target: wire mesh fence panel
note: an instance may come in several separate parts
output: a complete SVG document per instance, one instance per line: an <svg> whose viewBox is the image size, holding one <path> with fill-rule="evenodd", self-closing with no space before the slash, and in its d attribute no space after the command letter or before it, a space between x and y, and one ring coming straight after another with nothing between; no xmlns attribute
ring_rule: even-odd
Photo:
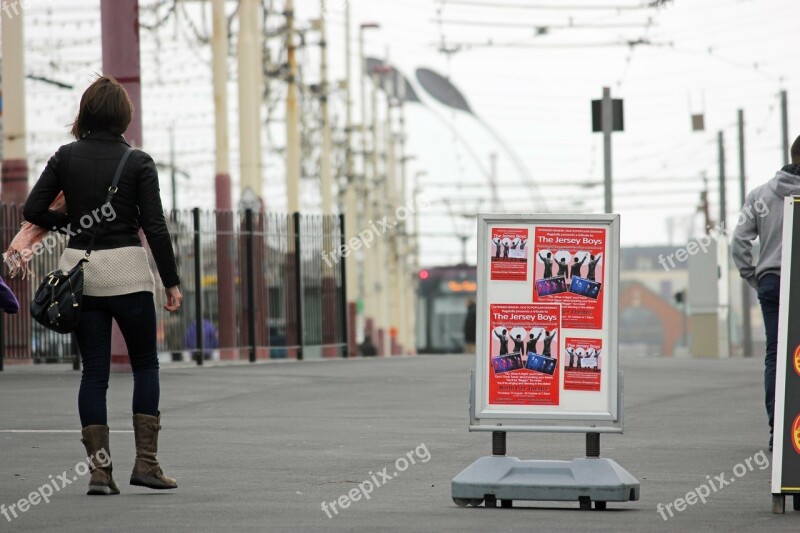
<svg viewBox="0 0 800 533"><path fill-rule="evenodd" d="M178 313L165 311L166 295L151 252L150 265L156 279L157 341L160 355L176 361L219 359L224 360L337 356L343 353L344 337L342 306L344 291L341 257L332 253L339 245L341 230L339 217L312 215L304 216L262 212L179 210L166 213L180 279L183 304ZM56 269L67 240L50 233L46 248L30 262L35 277L9 279L9 284L20 299L21 311L18 315L3 315L0 354L6 361L71 362L78 349L70 335L59 335L31 322L28 312L31 295L46 272ZM21 207L0 205L0 237L5 250L22 223Z"/></svg>
<svg viewBox="0 0 800 533"><path fill-rule="evenodd" d="M285 358L289 356L289 335L288 331L289 317L294 317L293 286L288 272L289 260L289 228L290 220L287 215L270 213L266 217L266 229L263 242L267 253L264 265L264 274L267 280L269 317L268 322L269 335L270 357L275 358ZM292 341L291 347L296 350L296 342Z"/></svg>
<svg viewBox="0 0 800 533"><path fill-rule="evenodd" d="M6 360L27 360L35 363L56 362L72 362L77 352L72 336L59 334L45 328L32 320L29 314L30 303L33 295L46 274L57 269L59 260L67 241L67 236L59 233L51 232L37 245L26 251L18 251L32 254L28 268L31 270L8 280L8 284L19 300L21 310L17 315L3 315L3 354ZM3 251L7 250L12 240L20 229L23 221L21 206L7 205L0 205L0 217L2 221L2 235Z"/></svg>

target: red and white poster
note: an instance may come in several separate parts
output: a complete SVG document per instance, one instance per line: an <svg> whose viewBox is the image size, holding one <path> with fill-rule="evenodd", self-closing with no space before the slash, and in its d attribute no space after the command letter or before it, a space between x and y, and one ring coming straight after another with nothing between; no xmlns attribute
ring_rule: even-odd
<svg viewBox="0 0 800 533"><path fill-rule="evenodd" d="M561 313L560 306L551 304L490 304L489 326L490 350L488 359L489 391L489 404L502 405L559 405L559 367L558 360L560 349Z"/></svg>
<svg viewBox="0 0 800 533"><path fill-rule="evenodd" d="M602 339L576 338L566 338L564 359L564 390L583 391L600 391L601 387L602 357Z"/></svg>
<svg viewBox="0 0 800 533"><path fill-rule="evenodd" d="M491 235L490 252L491 262L491 281L527 281L529 248L528 242L529 238L529 230L524 228L493 228Z"/></svg>
<svg viewBox="0 0 800 533"><path fill-rule="evenodd" d="M607 231L601 228L557 227L537 227L535 231L535 240L533 248L534 260L534 278L533 301L545 303L562 303L563 327L570 329L603 329L603 284L606 259L606 249Z"/></svg>

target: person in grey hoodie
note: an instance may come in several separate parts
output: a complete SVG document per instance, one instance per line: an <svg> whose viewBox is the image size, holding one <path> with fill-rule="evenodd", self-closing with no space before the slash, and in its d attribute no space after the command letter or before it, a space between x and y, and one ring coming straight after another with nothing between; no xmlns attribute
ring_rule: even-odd
<svg viewBox="0 0 800 533"><path fill-rule="evenodd" d="M793 143L791 150L792 163L782 168L772 179L751 191L747 196L733 235L732 248L733 259L741 275L757 291L765 326L766 340L765 369L765 401L770 429L769 450L773 445L774 407L781 262L784 203L784 197L800 194L800 136ZM755 263L753 256L753 243L757 238L760 243L760 253Z"/></svg>

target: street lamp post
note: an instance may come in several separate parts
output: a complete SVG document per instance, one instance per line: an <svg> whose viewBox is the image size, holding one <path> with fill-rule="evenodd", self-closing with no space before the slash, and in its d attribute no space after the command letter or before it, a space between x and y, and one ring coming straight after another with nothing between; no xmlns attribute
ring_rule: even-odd
<svg viewBox="0 0 800 533"><path fill-rule="evenodd" d="M363 214L358 226L363 228L370 219L372 211L371 186L372 176L368 156L367 125L367 73L366 58L364 48L364 35L367 30L379 29L381 25L374 23L365 23L360 25L359 30L360 85L361 115L360 131L361 135L361 159L362 163L361 172L361 189L364 201ZM363 256L363 278L364 288L361 292L364 297L365 336L370 336L373 342L376 338L374 330L375 304L374 292L375 278L375 264L374 249L365 249Z"/></svg>

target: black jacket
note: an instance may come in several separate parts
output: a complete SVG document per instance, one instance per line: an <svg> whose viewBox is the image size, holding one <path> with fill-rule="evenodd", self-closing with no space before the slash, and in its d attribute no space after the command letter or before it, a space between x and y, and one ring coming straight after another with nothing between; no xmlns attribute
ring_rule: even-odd
<svg viewBox="0 0 800 533"><path fill-rule="evenodd" d="M70 235L68 248L83 250L87 248L98 224L92 214L93 210L100 215L111 212L107 209L102 213L98 210L103 205L117 167L128 145L123 137L107 132L93 132L80 140L61 147L49 161L26 201L23 212L24 219L38 226ZM131 155L120 178L118 189L111 202L116 217L107 216L94 245L94 250L105 250L131 246L142 246L138 231L143 229L157 265L164 287L172 287L180 284L174 253L161 202L157 170L151 157L143 151L135 150ZM49 206L62 189L65 195L67 214L50 211Z"/></svg>

